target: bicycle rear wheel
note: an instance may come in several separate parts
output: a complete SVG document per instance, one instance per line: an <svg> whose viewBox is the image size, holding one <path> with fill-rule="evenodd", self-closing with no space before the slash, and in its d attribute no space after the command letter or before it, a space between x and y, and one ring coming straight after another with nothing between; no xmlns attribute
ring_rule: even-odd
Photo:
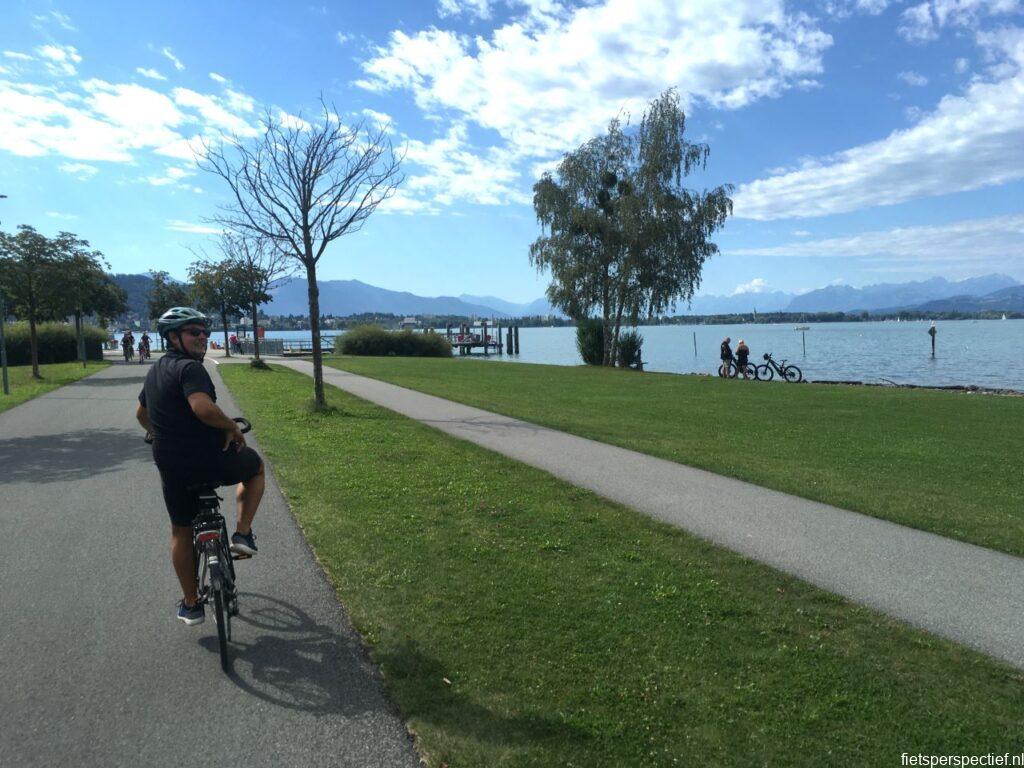
<svg viewBox="0 0 1024 768"><path fill-rule="evenodd" d="M212 589L214 600L215 617L217 626L218 642L222 670L226 673L230 672L230 664L227 645L230 635L230 617L227 610L227 598L222 581L218 579L214 583Z"/></svg>
<svg viewBox="0 0 1024 768"><path fill-rule="evenodd" d="M802 373L798 367L794 365L788 365L782 370L786 381L790 383L797 383L803 380Z"/></svg>
<svg viewBox="0 0 1024 768"><path fill-rule="evenodd" d="M756 379L760 381L772 381L774 374L773 369L766 363L756 367Z"/></svg>

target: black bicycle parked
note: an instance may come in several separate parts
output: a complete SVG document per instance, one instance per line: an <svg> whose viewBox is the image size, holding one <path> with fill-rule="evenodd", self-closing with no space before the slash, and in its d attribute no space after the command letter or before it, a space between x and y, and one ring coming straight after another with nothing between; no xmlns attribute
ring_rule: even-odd
<svg viewBox="0 0 1024 768"><path fill-rule="evenodd" d="M724 361L719 368L718 373L719 377L726 378L736 378L741 375L740 369L735 359ZM756 379L756 366L749 362L746 365L746 370L747 378L752 379Z"/></svg>
<svg viewBox="0 0 1024 768"><path fill-rule="evenodd" d="M786 363L786 360L782 360L781 364L776 362L772 357L770 353L765 353L763 357L766 362L761 365L756 367L756 378L761 381L772 381L776 372L786 381L791 383L795 383L803 381L802 373L798 367L794 365Z"/></svg>

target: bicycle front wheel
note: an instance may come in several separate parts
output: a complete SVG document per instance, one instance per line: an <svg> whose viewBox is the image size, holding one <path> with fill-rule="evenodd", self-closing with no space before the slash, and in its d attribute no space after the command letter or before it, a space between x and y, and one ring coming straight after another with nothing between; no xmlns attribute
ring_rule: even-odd
<svg viewBox="0 0 1024 768"><path fill-rule="evenodd" d="M803 381L802 373L798 367L794 365L787 365L783 372L786 381L790 383L797 383Z"/></svg>
<svg viewBox="0 0 1024 768"><path fill-rule="evenodd" d="M756 367L755 371L757 380L764 381L772 381L774 374L773 369L767 364L763 364Z"/></svg>

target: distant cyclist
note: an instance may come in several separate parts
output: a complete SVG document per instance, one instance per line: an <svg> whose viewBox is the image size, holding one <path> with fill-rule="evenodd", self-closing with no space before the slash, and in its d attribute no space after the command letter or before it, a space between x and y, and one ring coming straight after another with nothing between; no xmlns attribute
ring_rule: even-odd
<svg viewBox="0 0 1024 768"><path fill-rule="evenodd" d="M744 379L748 379L747 367L750 350L743 339L739 339L736 349L736 367L739 373L741 373Z"/></svg>
<svg viewBox="0 0 1024 768"><path fill-rule="evenodd" d="M144 351L144 357L147 358L151 357L150 352L151 345L151 341L148 333L144 331L140 339L140 351Z"/></svg>
<svg viewBox="0 0 1024 768"><path fill-rule="evenodd" d="M134 337L130 330L124 333L121 342L122 349L126 362L131 360L134 355Z"/></svg>
<svg viewBox="0 0 1024 768"><path fill-rule="evenodd" d="M209 319L197 310L186 307L173 307L158 320L158 331L167 342L167 351L148 371L135 417L153 438L153 456L161 477L164 500L171 522L171 559L183 593L176 617L190 626L204 621L204 606L198 601L191 524L198 511L196 495L187 488L204 482L213 485L237 485L237 528L231 539L231 551L254 555L257 549L251 526L263 494L265 480L262 460L254 450L248 447L238 425L224 414L217 404L213 382L202 364L210 335Z"/></svg>

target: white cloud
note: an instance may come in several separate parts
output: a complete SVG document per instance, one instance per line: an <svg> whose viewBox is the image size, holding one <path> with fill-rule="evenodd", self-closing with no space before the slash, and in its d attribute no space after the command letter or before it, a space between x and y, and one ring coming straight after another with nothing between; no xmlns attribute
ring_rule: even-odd
<svg viewBox="0 0 1024 768"><path fill-rule="evenodd" d="M169 47L164 47L160 53L170 61L171 61L177 71L182 71L186 68L181 61L175 56Z"/></svg>
<svg viewBox="0 0 1024 768"><path fill-rule="evenodd" d="M735 216L761 220L820 216L1002 184L1024 177L1024 29L1014 29L978 35L979 42L992 51L1002 51L1006 58L1002 63L1013 70L1011 75L999 80L971 82L963 95L948 95L913 127L895 131L885 138L817 160L807 161L799 168L741 185L734 196Z"/></svg>
<svg viewBox="0 0 1024 768"><path fill-rule="evenodd" d="M73 214L66 214L54 211L47 211L45 215L50 218L61 220L74 220L78 218L78 216Z"/></svg>
<svg viewBox="0 0 1024 768"><path fill-rule="evenodd" d="M927 77L919 73L912 71L904 71L899 73L897 77L905 83L911 86L920 87L927 85L929 81Z"/></svg>
<svg viewBox="0 0 1024 768"><path fill-rule="evenodd" d="M167 167L162 175L145 177L145 181L152 185L157 186L178 185L184 179L194 174L195 170L171 166L173 167ZM184 188L188 189L191 185L183 184Z"/></svg>
<svg viewBox="0 0 1024 768"><path fill-rule="evenodd" d="M352 35L337 31L336 34L336 39L339 44L343 45L353 39Z"/></svg>
<svg viewBox="0 0 1024 768"><path fill-rule="evenodd" d="M83 60L74 46L66 45L56 45L48 44L35 49L36 54L43 59L47 70L52 74L58 76L74 76L77 72L76 65Z"/></svg>
<svg viewBox="0 0 1024 768"><path fill-rule="evenodd" d="M807 237L811 235L811 231L803 230L797 229L799 230L793 230L792 233L793 236L802 237Z"/></svg>
<svg viewBox="0 0 1024 768"><path fill-rule="evenodd" d="M493 147L481 154L474 152L467 142L467 128L463 122L451 126L444 137L428 142L413 140L407 141L405 163L411 167L402 189L407 195L446 206L460 200L482 205L498 205L510 202L528 204L532 198L522 190L521 177L515 154L505 148Z"/></svg>
<svg viewBox="0 0 1024 768"><path fill-rule="evenodd" d="M970 67L970 63L968 59L960 57L956 59L954 63L954 70L959 74L963 74L967 72Z"/></svg>
<svg viewBox="0 0 1024 768"><path fill-rule="evenodd" d="M253 136L258 133L258 129L250 124L243 118L224 107L216 97L199 93L190 89L182 88L174 88L171 93L177 106L192 108L199 112L207 124L223 131L241 136Z"/></svg>
<svg viewBox="0 0 1024 768"><path fill-rule="evenodd" d="M736 295L754 293L761 293L768 289L768 283L762 278L756 278L745 284L738 285L732 293L731 295Z"/></svg>
<svg viewBox="0 0 1024 768"><path fill-rule="evenodd" d="M737 108L795 87L806 87L822 69L821 54L832 42L807 15L787 12L782 0L748 0L726 3L710 0L668 4L654 0L607 0L536 20L532 15L500 26L488 37L467 38L454 32L433 28L410 34L397 29L363 66L365 77L356 84L371 91L409 90L427 117L452 113L497 132L518 157L552 158L599 132L623 109L639 115L651 99L670 86L678 87L686 102L701 101L722 108ZM528 14L553 9L550 4L529 3Z"/></svg>
<svg viewBox="0 0 1024 768"><path fill-rule="evenodd" d="M210 79L219 84L224 84L231 83L229 79L217 73L211 72L209 74Z"/></svg>
<svg viewBox="0 0 1024 768"><path fill-rule="evenodd" d="M180 220L168 220L166 228L175 231L193 234L221 234L222 230L219 228L202 224L198 224Z"/></svg>
<svg viewBox="0 0 1024 768"><path fill-rule="evenodd" d="M66 15L55 10L51 10L48 15L38 15L34 17L34 21L42 23L54 22L64 29L70 31L77 31L71 22L70 18Z"/></svg>
<svg viewBox="0 0 1024 768"><path fill-rule="evenodd" d="M881 231L873 231L851 236L790 243L782 246L763 248L731 249L727 252L732 255L759 256L831 257L838 258L863 257L882 257L886 259L911 259L919 261L947 261L1005 263L1021 264L1024 260L1024 213L961 221L943 225L907 227Z"/></svg>
<svg viewBox="0 0 1024 768"><path fill-rule="evenodd" d="M394 127L394 119L388 114L367 108L362 110L360 114L379 126L385 129L386 133L392 134L395 132Z"/></svg>
<svg viewBox="0 0 1024 768"><path fill-rule="evenodd" d="M489 5L489 0L439 0L438 5L438 13L442 18L464 14L468 16L483 19L489 18L491 13Z"/></svg>
<svg viewBox="0 0 1024 768"><path fill-rule="evenodd" d="M75 176L82 180L88 179L98 173L99 169L91 165L83 163L64 163L57 168L61 171Z"/></svg>
<svg viewBox="0 0 1024 768"><path fill-rule="evenodd" d="M13 60L24 61L30 61L35 60L33 56L24 53L6 50L2 53L5 57Z"/></svg>
<svg viewBox="0 0 1024 768"><path fill-rule="evenodd" d="M159 81L165 81L168 79L155 69L151 68L136 68L136 72L146 78Z"/></svg>
<svg viewBox="0 0 1024 768"><path fill-rule="evenodd" d="M982 17L1018 14L1024 12L1024 5L1018 0L926 0L903 11L898 31L907 41L921 43L936 39L944 27L976 28Z"/></svg>
<svg viewBox="0 0 1024 768"><path fill-rule="evenodd" d="M839 18L846 18L858 13L870 15L879 15L889 6L889 0L827 0L822 3L822 8L826 14Z"/></svg>

